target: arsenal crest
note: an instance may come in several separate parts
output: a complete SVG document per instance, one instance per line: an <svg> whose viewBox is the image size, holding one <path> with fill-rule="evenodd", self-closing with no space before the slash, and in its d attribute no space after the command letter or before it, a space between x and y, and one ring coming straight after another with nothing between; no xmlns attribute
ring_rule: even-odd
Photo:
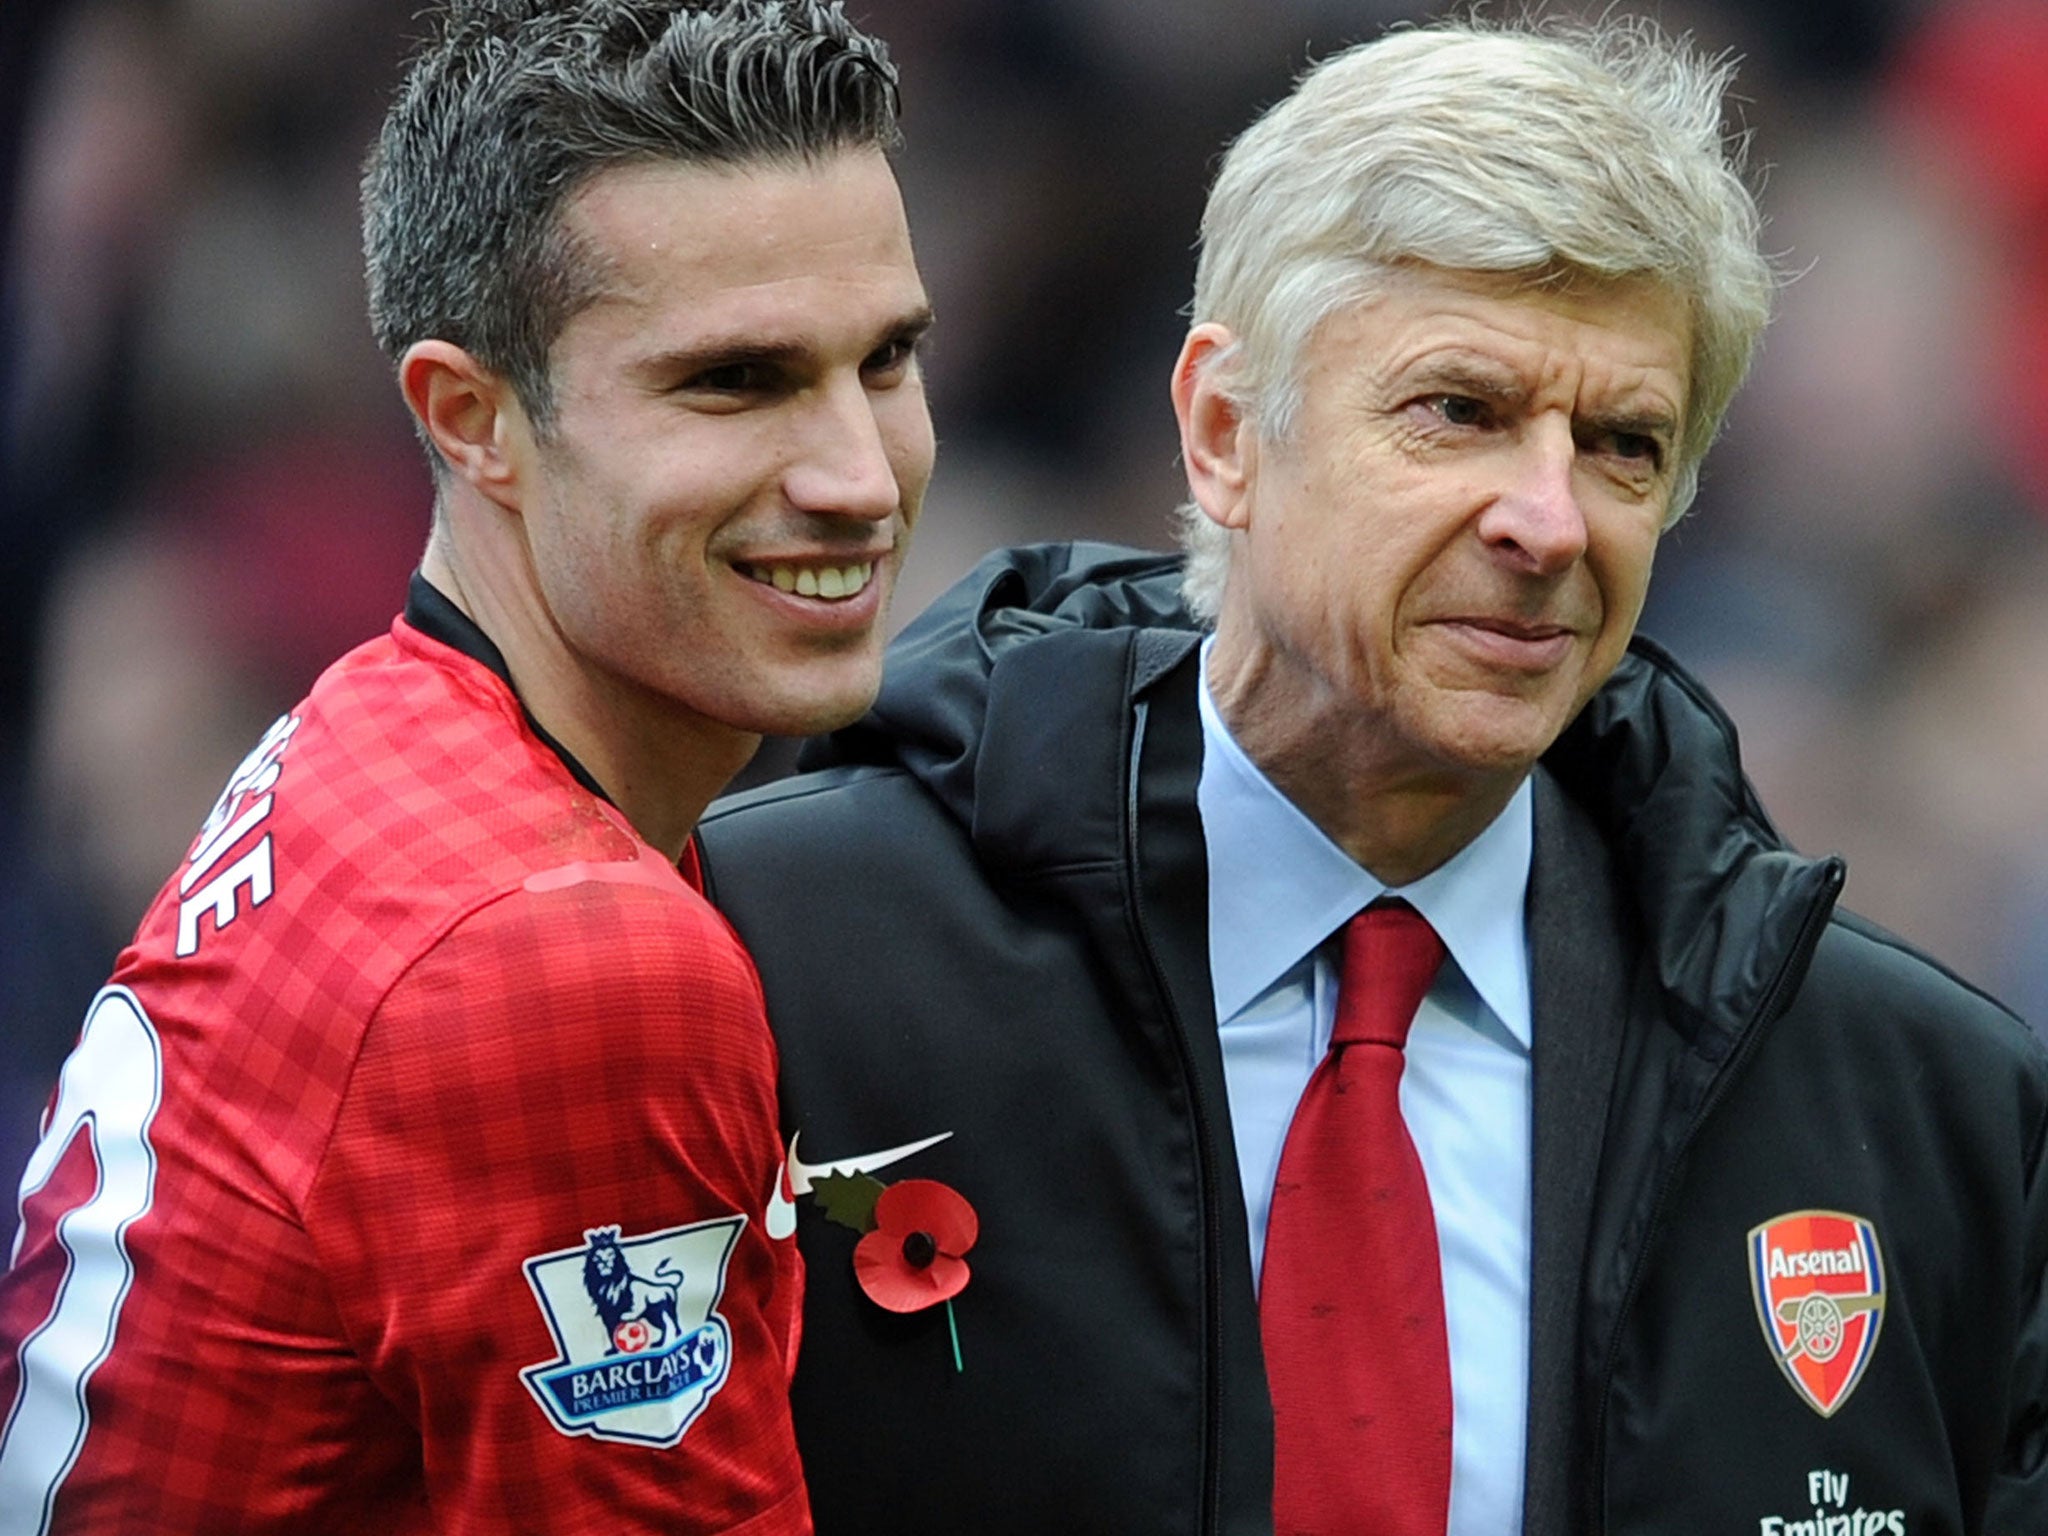
<svg viewBox="0 0 2048 1536"><path fill-rule="evenodd" d="M1748 1236L1748 1258L1753 1295L1762 1329L1775 1359L1796 1392L1823 1418L1833 1415L1854 1391L1875 1349L1887 1294L1881 1253L1873 1225L1865 1219L1839 1212L1808 1210L1781 1215L1751 1230Z"/></svg>

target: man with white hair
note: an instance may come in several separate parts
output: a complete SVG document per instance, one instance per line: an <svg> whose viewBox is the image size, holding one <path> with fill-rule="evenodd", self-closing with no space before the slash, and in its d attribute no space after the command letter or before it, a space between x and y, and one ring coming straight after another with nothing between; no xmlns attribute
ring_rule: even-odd
<svg viewBox="0 0 2048 1536"><path fill-rule="evenodd" d="M1322 63L1232 147L1209 200L1190 331L1171 381L1189 485L1185 563L1095 546L996 554L899 640L877 708L813 755L828 769L715 808L701 829L708 885L755 953L778 1034L810 1298L794 1406L820 1530L1496 1536L1500 1533L2007 1532L2048 1530L2047 1057L2018 1018L1836 903L1844 867L1787 848L1745 782L1728 719L1665 654L1633 638L1659 537L1681 511L1766 320L1774 283L1720 112L1729 71L1637 23L1580 30L1453 25L1400 32Z"/></svg>

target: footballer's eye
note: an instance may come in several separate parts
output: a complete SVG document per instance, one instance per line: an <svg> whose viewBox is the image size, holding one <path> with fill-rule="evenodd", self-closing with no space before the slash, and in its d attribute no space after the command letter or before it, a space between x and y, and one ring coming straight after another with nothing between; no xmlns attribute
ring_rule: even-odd
<svg viewBox="0 0 2048 1536"><path fill-rule="evenodd" d="M922 354L929 321L897 333L875 349L862 363L862 373L870 379L882 382L892 382L908 376Z"/></svg>
<svg viewBox="0 0 2048 1536"><path fill-rule="evenodd" d="M915 344L907 339L898 338L886 343L867 358L863 365L865 371L872 373L887 373L897 371L907 365L915 353Z"/></svg>
<svg viewBox="0 0 2048 1536"><path fill-rule="evenodd" d="M726 394L740 394L757 392L769 388L773 382L772 371L767 365L757 362L734 361L706 368L684 380L682 387L687 390Z"/></svg>

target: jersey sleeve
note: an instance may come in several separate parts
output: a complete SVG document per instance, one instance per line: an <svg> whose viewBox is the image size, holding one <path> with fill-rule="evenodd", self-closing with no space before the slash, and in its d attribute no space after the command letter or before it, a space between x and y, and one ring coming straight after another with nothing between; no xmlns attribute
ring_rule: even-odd
<svg viewBox="0 0 2048 1536"><path fill-rule="evenodd" d="M591 878L529 884L481 907L430 948L387 995L370 1025L307 1207L307 1222L350 1340L379 1388L420 1433L427 1495L442 1531L803 1534L811 1529L786 1399L802 1276L793 1242L768 1237L763 1211L780 1171L773 1050L752 965L721 919L685 888Z"/></svg>

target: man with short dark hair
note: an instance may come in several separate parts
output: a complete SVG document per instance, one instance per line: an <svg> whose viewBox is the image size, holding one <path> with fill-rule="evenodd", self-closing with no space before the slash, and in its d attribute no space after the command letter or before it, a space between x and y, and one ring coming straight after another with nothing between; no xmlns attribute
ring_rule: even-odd
<svg viewBox="0 0 2048 1536"><path fill-rule="evenodd" d="M1633 636L1660 534L1682 511L1768 314L1773 282L1720 118L1727 68L1624 18L1587 29L1453 25L1402 30L1323 62L1230 149L1208 203L1191 325L1171 386L1190 491L1185 562L1094 545L998 553L902 635L875 711L816 754L833 768L715 807L700 830L708 888L755 951L779 1042L810 1303L793 1405L821 1531L1133 1536L1621 1536L2048 1531L2048 1060L2019 1019L1836 904L1843 867L1786 848L1744 781L1728 720L1673 662Z"/></svg>
<svg viewBox="0 0 2048 1536"><path fill-rule="evenodd" d="M823 0L451 0L391 109L363 183L371 314L437 473L433 533L403 613L387 635L342 657L248 755L93 1006L24 1179L24 1233L0 1291L0 1532L808 1532L810 1516L786 1406L802 1274L794 1247L764 1219L781 1170L773 1051L749 959L698 891L690 829L764 734L823 730L857 716L878 686L882 611L930 472L933 444L915 348L929 318L891 168L897 83L884 49Z"/></svg>

